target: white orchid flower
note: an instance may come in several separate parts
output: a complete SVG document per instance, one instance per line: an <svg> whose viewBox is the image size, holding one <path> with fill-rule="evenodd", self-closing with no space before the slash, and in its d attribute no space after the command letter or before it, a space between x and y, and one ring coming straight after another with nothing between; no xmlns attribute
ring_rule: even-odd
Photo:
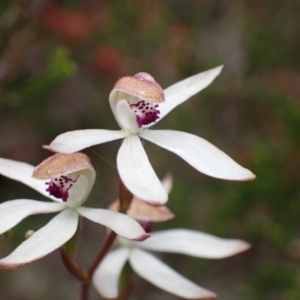
<svg viewBox="0 0 300 300"><path fill-rule="evenodd" d="M128 239L143 240L149 236L138 222L131 218L123 214L105 209L99 209L83 207L81 206L85 201L95 181L95 172L88 157L82 153L62 154L57 153L44 161L35 168L28 164L7 159L0 158L0 174L23 183L39 192L55 202L47 202L25 199L20 199L8 201L0 204L0 234L12 228L29 215L42 214L60 212L43 227L37 231L14 250L11 254L4 258L0 259L0 268L10 270L19 268L43 257L65 244L76 232L80 215L85 217L92 221L108 227L119 235Z"/></svg>
<svg viewBox="0 0 300 300"><path fill-rule="evenodd" d="M116 299L120 293L119 290L119 281L124 265L128 261L133 270L141 277L158 287L177 296L187 299L213 299L217 296L212 292L197 285L176 272L145 250L183 254L202 258L219 259L231 256L248 249L250 245L242 240L230 239L223 239L202 232L185 229L172 229L151 233L151 237L145 241L139 242L134 242L126 240L122 238L117 238L118 246L107 255L97 268L93 276L93 283L97 291L106 299ZM159 222L168 220L174 217L174 216L167 207L154 207L141 200L134 197L130 208L128 212L132 217L140 221L146 230L151 228L152 222ZM162 180L162 184L168 194L172 187L172 177L169 175ZM116 204L114 203L109 207L116 210Z"/></svg>
<svg viewBox="0 0 300 300"><path fill-rule="evenodd" d="M93 277L93 283L97 291L106 299L118 298L119 292L119 279L125 264L128 261L133 270L141 277L163 290L185 299L213 299L217 296L212 292L207 290L187 279L169 267L145 250L185 254L196 257L215 259L223 258L234 255L240 252L247 250L250 246L246 242L239 240L222 239L208 234L191 230L181 229L170 229L161 231L153 232L148 240L141 242L133 242L124 240L120 246L109 253L104 259L96 270Z"/></svg>
<svg viewBox="0 0 300 300"><path fill-rule="evenodd" d="M252 172L240 166L227 155L204 139L188 133L170 130L149 130L149 127L154 125L158 122L177 106L209 85L221 71L222 67L218 67L192 76L169 87L163 91L153 77L146 73L139 73L132 77L123 77L116 84L109 97L111 108L121 130L117 131L100 129L78 130L61 134L52 141L50 145L44 147L52 151L63 153L72 153L91 146L119 139L124 139L117 156L117 166L120 177L129 190L138 197L155 205L164 205L167 201L168 197L149 161L141 142L140 138L150 141L178 155L199 171L207 175L221 179L236 180L250 180L255 178Z"/></svg>
<svg viewBox="0 0 300 300"><path fill-rule="evenodd" d="M217 296L212 292L203 288L187 279L169 267L145 250L183 254L202 258L219 259L231 256L239 253L248 249L250 245L244 241L231 239L223 239L204 233L196 231L184 229L171 229L152 233L150 238L145 241L139 242L134 242L118 238L119 247L111 251L104 259L96 270L93 277L93 283L97 291L105 298L109 299L116 298L119 294L119 281L124 265L128 261L133 270L141 277L158 287L168 292L185 299L213 299Z"/></svg>

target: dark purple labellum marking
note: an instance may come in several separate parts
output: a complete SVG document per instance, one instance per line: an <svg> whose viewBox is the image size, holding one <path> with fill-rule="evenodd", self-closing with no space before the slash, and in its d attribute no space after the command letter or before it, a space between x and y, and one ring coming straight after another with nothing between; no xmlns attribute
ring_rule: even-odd
<svg viewBox="0 0 300 300"><path fill-rule="evenodd" d="M66 176L63 176L52 179L50 182L48 182L45 184L50 186L45 190L48 191L50 195L55 197L56 198L61 199L65 202L66 202L69 196L69 194L68 192L70 189L76 182L79 176L74 180Z"/></svg>
<svg viewBox="0 0 300 300"><path fill-rule="evenodd" d="M141 221L138 223L140 223L146 233L151 233L153 228L153 223L148 221Z"/></svg>
<svg viewBox="0 0 300 300"><path fill-rule="evenodd" d="M138 127L140 128L144 125L147 125L152 123L156 121L159 117L160 111L157 109L159 105L157 104L153 104L149 102L143 101L145 100L141 100L135 104L130 104L130 106L132 110L136 115L136 119Z"/></svg>

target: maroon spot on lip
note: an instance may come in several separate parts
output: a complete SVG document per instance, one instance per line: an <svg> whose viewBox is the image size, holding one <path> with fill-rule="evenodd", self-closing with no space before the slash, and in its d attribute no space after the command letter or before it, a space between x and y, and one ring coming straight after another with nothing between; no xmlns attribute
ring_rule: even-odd
<svg viewBox="0 0 300 300"><path fill-rule="evenodd" d="M133 111L136 115L136 121L139 128L140 128L144 125L147 125L155 122L159 117L160 111L158 110L158 106L157 104L153 105L152 103L146 103L146 101L142 100L141 100L135 104L130 104L130 106Z"/></svg>
<svg viewBox="0 0 300 300"><path fill-rule="evenodd" d="M66 176L62 176L58 178L55 178L49 182L46 183L47 186L48 184L48 188L46 190L50 195L55 197L56 198L61 199L65 202L68 200L69 196L69 191L74 184L77 180L79 176L74 180Z"/></svg>

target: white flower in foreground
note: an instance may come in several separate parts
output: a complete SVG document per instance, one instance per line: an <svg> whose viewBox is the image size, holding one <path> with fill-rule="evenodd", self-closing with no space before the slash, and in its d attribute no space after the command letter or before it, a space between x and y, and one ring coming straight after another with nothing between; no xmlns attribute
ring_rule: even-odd
<svg viewBox="0 0 300 300"><path fill-rule="evenodd" d="M55 202L46 202L24 199L13 200L5 202L0 205L0 234L12 228L29 215L42 214L60 212L43 227L34 233L31 237L26 240L9 255L0 260L0 268L10 270L19 268L43 257L55 250L67 242L76 232L80 215L85 217L92 221L108 227L119 235L128 239L143 240L149 236L143 229L137 221L123 214L103 209L86 208L81 206L85 201L95 181L95 172L88 157L81 153L75 153L71 154L55 154L44 161L34 169L34 167L28 164L7 159L0 158L0 174L23 183L55 201Z"/></svg>
<svg viewBox="0 0 300 300"><path fill-rule="evenodd" d="M141 277L158 287L177 296L187 299L213 299L217 296L212 292L203 288L192 282L176 272L152 255L144 250L146 250L184 254L197 257L215 259L225 258L246 250L250 247L248 243L238 240L228 240L219 238L203 233L195 231L182 229L169 230L154 232L148 240L141 242L122 242L121 247L114 250L107 255L94 273L93 280L94 285L98 292L105 298L109 299L117 297L119 293L118 289L120 276L125 263L128 261L133 270Z"/></svg>
<svg viewBox="0 0 300 300"><path fill-rule="evenodd" d="M120 246L109 253L104 259L95 272L93 278L94 285L98 292L105 298L109 299L116 298L119 294L119 281L124 265L128 261L133 270L141 277L158 287L177 296L187 299L213 299L217 296L212 292L203 288L192 282L176 272L145 250L184 254L196 257L215 259L220 259L234 255L246 250L251 246L242 240L224 239L200 232L184 229L171 229L152 233L150 238L145 241L139 242L133 242L119 238Z"/></svg>
<svg viewBox="0 0 300 300"><path fill-rule="evenodd" d="M117 131L96 129L71 131L60 135L52 141L50 145L44 147L52 151L63 153L72 153L91 146L118 139L125 138L117 154L117 166L120 177L129 190L138 197L159 206L167 202L168 197L150 163L141 142L140 138L150 141L178 155L199 171L207 175L221 179L236 180L250 180L255 178L252 172L240 166L227 155L204 139L188 133L170 130L149 130L150 126L154 125L177 106L209 85L221 71L222 67L218 67L190 77L171 86L163 91L153 77L146 73L139 73L132 77L123 77L116 84L109 97L111 108L121 129Z"/></svg>

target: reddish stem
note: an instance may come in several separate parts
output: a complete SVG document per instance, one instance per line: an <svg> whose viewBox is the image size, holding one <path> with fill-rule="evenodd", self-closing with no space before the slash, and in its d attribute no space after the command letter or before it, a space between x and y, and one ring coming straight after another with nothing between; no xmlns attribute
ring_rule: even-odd
<svg viewBox="0 0 300 300"><path fill-rule="evenodd" d="M85 282L88 278L88 273L84 270L75 262L70 260L69 256L67 255L63 249L62 247L60 252L62 260L64 264L70 273L72 274L78 279L83 282Z"/></svg>
<svg viewBox="0 0 300 300"><path fill-rule="evenodd" d="M115 232L111 231L109 235L107 237L102 248L98 254L95 260L91 266L88 271L88 275L89 279L91 279L97 267L102 260L108 252L113 244L117 236L117 235Z"/></svg>
<svg viewBox="0 0 300 300"><path fill-rule="evenodd" d="M89 289L92 277L96 269L103 259L107 253L108 253L116 239L117 235L115 232L111 231L109 235L107 237L100 251L91 266L88 270L87 272L87 276L86 280L82 281L81 290L81 299L84 300L88 300L89 296ZM123 183L124 182L120 181L119 193L119 197L120 205L119 212L126 214L127 209L128 210L132 200L133 196L133 195L127 188ZM130 288L128 292L128 297L130 293ZM126 298L127 296L127 292L125 296Z"/></svg>
<svg viewBox="0 0 300 300"><path fill-rule="evenodd" d="M119 194L119 201L120 203L119 212L126 214L126 213L129 208L133 198L133 194L129 191L122 181L120 179Z"/></svg>

